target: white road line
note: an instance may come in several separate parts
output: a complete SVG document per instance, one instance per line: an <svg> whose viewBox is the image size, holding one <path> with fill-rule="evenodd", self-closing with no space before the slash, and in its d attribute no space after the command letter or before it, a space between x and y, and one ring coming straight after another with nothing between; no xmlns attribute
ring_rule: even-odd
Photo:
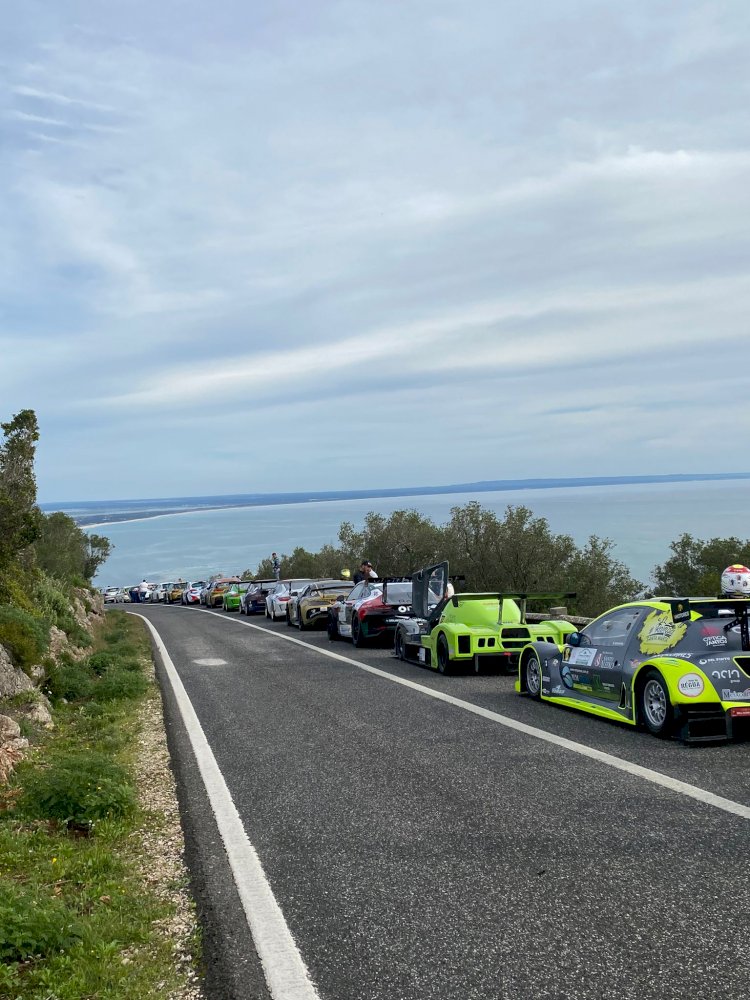
<svg viewBox="0 0 750 1000"><path fill-rule="evenodd" d="M228 619L239 625L255 629L273 637L299 645L325 656L354 666L364 671L419 692L437 700L442 701L521 733L576 753L670 790L745 819L750 819L750 807L654 770L527 724L501 714L368 665L346 656L249 622L236 619ZM206 613L228 620L226 615L201 608Z"/></svg>
<svg viewBox="0 0 750 1000"><path fill-rule="evenodd" d="M160 635L146 616L133 612L128 612L142 618L150 630L160 654L192 746L226 851L237 888L262 965L270 993L274 1000L319 1000L304 963L268 882L257 854L248 838L225 781L212 752L193 707Z"/></svg>

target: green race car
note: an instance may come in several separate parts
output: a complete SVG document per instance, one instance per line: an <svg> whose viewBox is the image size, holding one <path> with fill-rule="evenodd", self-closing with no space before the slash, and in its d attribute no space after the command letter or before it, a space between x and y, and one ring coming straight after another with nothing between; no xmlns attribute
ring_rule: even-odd
<svg viewBox="0 0 750 1000"><path fill-rule="evenodd" d="M421 570L412 577L412 615L397 620L394 639L394 655L400 659L432 667L443 674L470 667L478 674L485 668L496 667L512 672L516 671L520 650L534 639L545 639L552 643L562 643L566 635L575 630L575 625L563 620L550 620L532 624L526 621L525 608L528 600L552 600L572 598L575 594L513 594L479 593L454 594L450 585L447 561Z"/></svg>
<svg viewBox="0 0 750 1000"><path fill-rule="evenodd" d="M240 611L242 599L252 581L247 580L232 584L223 592L221 603L223 611Z"/></svg>
<svg viewBox="0 0 750 1000"><path fill-rule="evenodd" d="M696 598L688 599L658 599L633 602L614 608L558 643L534 642L522 649L516 690L533 698L552 702L643 728L660 737L676 736L686 742L715 741L750 735L750 600L739 598Z"/></svg>

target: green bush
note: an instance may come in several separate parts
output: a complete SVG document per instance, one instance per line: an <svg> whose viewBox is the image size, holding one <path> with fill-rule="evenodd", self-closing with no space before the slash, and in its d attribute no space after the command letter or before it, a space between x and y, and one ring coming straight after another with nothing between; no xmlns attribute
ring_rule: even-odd
<svg viewBox="0 0 750 1000"><path fill-rule="evenodd" d="M27 611L32 614L38 612L24 582L26 575L20 567L12 565L0 574L0 605L10 605Z"/></svg>
<svg viewBox="0 0 750 1000"><path fill-rule="evenodd" d="M87 660L87 664L99 677L116 664L118 659L117 655L111 651L103 650L90 655Z"/></svg>
<svg viewBox="0 0 750 1000"><path fill-rule="evenodd" d="M95 675L84 661L77 661L68 656L64 656L58 666L50 671L46 680L45 691L52 700L58 702L64 699L69 702L81 700L90 697L93 688Z"/></svg>
<svg viewBox="0 0 750 1000"><path fill-rule="evenodd" d="M0 884L0 961L5 962L21 961L66 950L82 935L80 926L64 903L56 898L23 888Z"/></svg>
<svg viewBox="0 0 750 1000"><path fill-rule="evenodd" d="M0 644L7 649L14 664L18 667L27 670L41 659L49 644L49 628L47 624L21 608L0 604Z"/></svg>
<svg viewBox="0 0 750 1000"><path fill-rule="evenodd" d="M104 754L93 751L65 753L51 759L47 768L35 767L19 771L19 780L23 789L17 804L20 814L30 819L54 820L78 828L89 828L98 820L125 817L135 808L135 795L127 772Z"/></svg>
<svg viewBox="0 0 750 1000"><path fill-rule="evenodd" d="M95 702L104 702L122 699L136 699L144 695L148 688L148 681L142 673L119 666L109 669L92 689L90 696Z"/></svg>

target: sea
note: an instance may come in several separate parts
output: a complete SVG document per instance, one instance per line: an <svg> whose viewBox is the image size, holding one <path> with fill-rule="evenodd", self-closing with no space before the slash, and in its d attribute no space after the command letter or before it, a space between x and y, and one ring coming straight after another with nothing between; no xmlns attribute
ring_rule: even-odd
<svg viewBox="0 0 750 1000"><path fill-rule="evenodd" d="M94 582L96 586L131 586L144 578L156 582L180 578L188 580L203 579L214 573L233 574L253 569L273 551L289 554L298 545L314 552L326 543L336 543L339 525L346 520L360 528L368 511L386 515L401 509L413 509L441 525L450 518L451 509L475 500L502 517L508 505L529 507L535 516L546 518L552 532L569 534L581 545L592 535L612 539L614 556L626 564L634 577L648 586L654 567L668 559L670 543L686 531L699 539L733 536L750 537L750 476L735 479L605 484L471 490L374 497L317 498L312 496L285 503L286 494L244 497L206 498L173 498L169 500L105 501L42 505L45 510L63 509L87 531L107 535L114 547Z"/></svg>

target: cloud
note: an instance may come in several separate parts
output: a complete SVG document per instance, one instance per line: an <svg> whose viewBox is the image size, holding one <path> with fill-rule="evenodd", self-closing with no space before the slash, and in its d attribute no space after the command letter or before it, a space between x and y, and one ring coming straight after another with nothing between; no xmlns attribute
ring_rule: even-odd
<svg viewBox="0 0 750 1000"><path fill-rule="evenodd" d="M736 462L729 447L715 441L715 404L702 386L719 363L725 376L745 364L750 150L746 141L742 48L749 38L738 4L716 10L692 1L668 9L636 0L622 7L543 2L528 10L476 0L470 17L456 17L454 3L437 2L252 5L220 0L209 10L194 0L96 9L78 0L62 8L45 1L19 14L0 45L5 90L0 101L0 180L7 195L0 207L0 341L5 359L0 378L6 408L36 402L51 440L39 478L61 495L80 491L64 456L92 447L98 456L85 493L99 490L99 469L126 494L201 492L204 464L214 492L236 487L232 467L251 466L269 488L306 488L334 469L338 486L366 477L428 481L442 471L437 446L416 456L399 428L429 425L457 444L451 460L468 480L493 452L515 473L567 464L580 438L593 471L615 437L624 462L659 462L642 449L658 397L675 420L689 420L709 466ZM296 448L300 426L315 427L338 400L346 413L346 437L310 434L304 463L279 466L279 449ZM236 432L236 414L260 424L273 411L274 442ZM389 431L362 459L352 441L370 434L375 415ZM215 436L232 426L232 460L214 459ZM146 437L155 418L173 430L168 439ZM681 395L665 386L665 373L677 370Z"/></svg>
<svg viewBox="0 0 750 1000"><path fill-rule="evenodd" d="M80 107L90 110L105 112L114 112L116 109L110 105L105 105L86 100L48 91L44 91L25 85L16 85L11 88L11 92L22 97L32 98L41 101L71 107Z"/></svg>

